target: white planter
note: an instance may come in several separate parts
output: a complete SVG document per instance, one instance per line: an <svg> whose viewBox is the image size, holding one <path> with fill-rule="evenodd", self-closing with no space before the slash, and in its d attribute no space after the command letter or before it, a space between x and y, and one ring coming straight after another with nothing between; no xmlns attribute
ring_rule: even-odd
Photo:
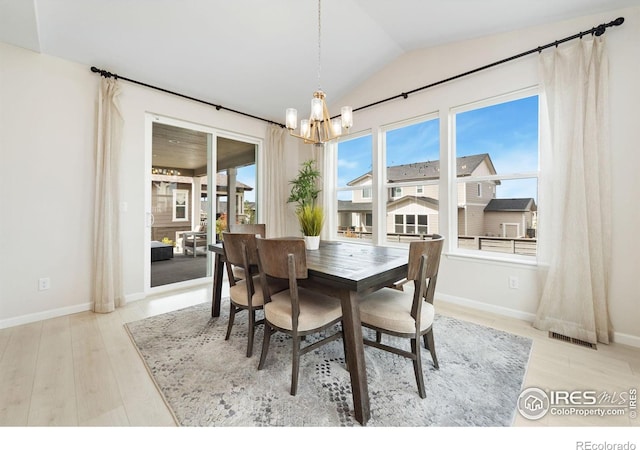
<svg viewBox="0 0 640 450"><path fill-rule="evenodd" d="M304 236L305 243L307 251L308 250L316 250L319 248L320 236Z"/></svg>

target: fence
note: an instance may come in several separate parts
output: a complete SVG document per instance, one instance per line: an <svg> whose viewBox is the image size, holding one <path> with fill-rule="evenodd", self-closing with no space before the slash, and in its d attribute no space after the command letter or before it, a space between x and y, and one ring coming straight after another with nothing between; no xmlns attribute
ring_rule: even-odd
<svg viewBox="0 0 640 450"><path fill-rule="evenodd" d="M493 252L535 256L537 251L537 238L511 238L478 236L458 236L458 247L464 249L480 250L484 251ZM371 241L372 237L372 232L344 230L339 230L337 236L350 239ZM401 243L423 238L424 234L387 233L387 241Z"/></svg>

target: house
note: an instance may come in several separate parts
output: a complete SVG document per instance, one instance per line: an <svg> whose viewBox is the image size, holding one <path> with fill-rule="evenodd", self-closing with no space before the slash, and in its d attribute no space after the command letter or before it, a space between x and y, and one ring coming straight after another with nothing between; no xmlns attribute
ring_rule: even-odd
<svg viewBox="0 0 640 450"><path fill-rule="evenodd" d="M195 97L281 121L288 103L300 102L304 112L315 83L315 58L311 57L311 75L302 73L303 55L313 55L316 35L310 21L294 21L286 8L299 8L303 2L255 2L254 8L242 8L247 20L225 23L219 14L199 14L195 24L172 2L163 2L173 14L160 7L144 10L147 24L172 24L155 34L125 27L143 7L92 1L81 8L73 2L5 1L0 7L0 212L0 234L4 237L0 262L0 368L5 354L29 359L18 371L6 367L2 373L33 382L40 336L51 336L39 321L53 319L64 327L75 313L85 313L91 309L95 200L95 151L99 77L89 69L93 65ZM431 2L410 2L413 12L395 2L374 2L367 14L360 12L370 2L346 1L337 6L324 25L341 52L324 47L323 79L333 113L344 103L357 107L500 60L624 15L625 24L606 32L610 63L610 123L613 154L611 273L608 307L615 341L626 347L607 360L601 352L568 350L559 357L545 344L533 363L542 365L534 374L565 377L566 384L597 388L603 373L625 387L637 384L640 337L637 262L640 246L637 230L640 212L626 200L640 197L637 113L640 28L640 8L635 0L580 2L545 2L531 11L524 2L506 11L501 1L474 11L476 1L457 5L457 16L472 10L476 16L462 21L447 15ZM120 102L124 125L120 163L120 238L123 261L123 290L127 303L144 302L170 291L150 288L148 255L150 218L151 125L154 121L195 127L211 135L249 141L257 147L257 191L258 221L266 217L263 196L280 188L287 195L287 181L295 176L299 164L320 151L285 135L281 169L283 186L266 185L266 162L277 157L269 151L270 127L264 121L121 80ZM469 317L491 315L504 319L504 329L525 329L535 315L540 294L536 264L527 262L449 254L442 259L438 285L438 302L466 311ZM441 154L448 148L448 118L452 108L535 88L540 84L537 53L473 75L354 113L353 135L372 133L375 152L382 146L377 136L386 126L430 113L439 117L442 133ZM0 423L28 424L30 390L15 381L15 390L0 392ZM440 216L439 231L447 237L461 225L448 222L454 189L437 197L423 192L415 206ZM434 25L488 24L489 28L453 40L409 40L412 30L429 31ZM113 419L124 409L120 400L113 405L102 397L100 415L87 408L74 416L83 424L130 424ZM388 6L408 39L394 43L376 21ZM285 26L280 17L296 23L292 35L310 39L287 39L287 45L268 45L269 32ZM545 13L534 21L510 21L507 17L524 10L532 19L537 9ZM513 213L503 204L487 211L490 200L478 211L487 216ZM285 235L299 234L294 214L286 215ZM222 40L216 34L194 39L196 31L214 33L217 29L231 33ZM140 423L153 424L153 413L142 408ZM180 286L183 290L210 285L210 279ZM535 229L532 203L516 213L531 213L531 227ZM111 380L109 393L130 387ZM519 218L503 217L495 223L521 223ZM99 325L88 320L85 328L100 334ZM71 341L71 332L66 327L59 339ZM38 290L40 279L51 281L48 289ZM91 344L114 343L102 335ZM185 69L190 60L198 61L198 69ZM199 81L207 85L206 92L194 90ZM101 367L124 368L101 360ZM121 42L134 53L119 52ZM350 206L356 214L359 202L354 198ZM64 50L74 42L79 53ZM215 70L204 72L205 64L215 64ZM579 7L565 14L565 4ZM138 399L134 406L144 406L146 398ZM375 52L381 59L363 59ZM517 278L517 290L507 282ZM93 44L102 35L104 46ZM451 162L441 157L441 163L448 168ZM562 380L552 377L551 386ZM232 79L223 84L225 73Z"/></svg>
<svg viewBox="0 0 640 450"><path fill-rule="evenodd" d="M161 168L153 167L151 181L152 185L151 189L153 224L151 231L151 240L160 241L166 238L176 242L180 248L181 234L186 231L198 230L202 225L206 226L208 218L206 176L195 177L191 174L182 172L176 169ZM226 213L228 183L227 174L217 173L216 178L216 212L221 213ZM246 221L250 211L245 212L244 192L253 190L253 188L236 180L236 211L239 222Z"/></svg>
<svg viewBox="0 0 640 450"><path fill-rule="evenodd" d="M387 183L415 183L407 186L389 188L386 209L386 232L388 236L435 234L439 233L439 180L440 166L439 161L428 161L387 167ZM459 235L464 237L483 236L494 236L516 238L535 237L536 218L536 209L535 200L531 198L513 199L496 199L496 186L500 184L499 179L487 181L461 182L457 183L458 209L458 225ZM338 230L345 235L356 234L361 237L371 233L372 222L371 181L373 175L369 172L346 183L350 186L363 186L362 190L352 190L352 201L338 200ZM490 154L481 154L458 157L456 163L457 178L497 175ZM426 184L414 184L422 181Z"/></svg>

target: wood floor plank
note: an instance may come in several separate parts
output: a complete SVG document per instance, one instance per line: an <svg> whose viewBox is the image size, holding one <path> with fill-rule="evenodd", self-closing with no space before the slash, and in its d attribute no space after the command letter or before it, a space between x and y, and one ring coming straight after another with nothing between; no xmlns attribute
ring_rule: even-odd
<svg viewBox="0 0 640 450"><path fill-rule="evenodd" d="M142 426L151 424L161 426L175 426L176 424L171 413L159 393L140 356L126 331L119 315L115 314L98 315L98 322L111 362L112 367L121 393L124 405L131 426Z"/></svg>
<svg viewBox="0 0 640 450"><path fill-rule="evenodd" d="M71 316L72 349L74 357L74 371L79 425L88 425L92 426L107 425L124 426L129 425L116 378L98 326L96 314L88 312Z"/></svg>
<svg viewBox="0 0 640 450"><path fill-rule="evenodd" d="M69 324L69 316L44 321L40 342L40 350L38 355L28 420L28 425L37 426L78 426L78 419L76 401L73 355L71 351L71 332Z"/></svg>
<svg viewBox="0 0 640 450"><path fill-rule="evenodd" d="M159 295L134 302L109 314L99 315L89 312L12 328L0 330L0 425L157 426L173 426L172 417L123 327L124 323L210 301L210 287ZM569 389L621 390L640 386L640 349L619 344L599 345L596 351L548 338L547 333L535 329L527 322L441 302L435 306L439 313L531 338L533 346L523 387L538 387L549 390ZM517 427L598 426L640 426L640 420L621 417L546 416L536 421L530 421L516 414L513 425Z"/></svg>
<svg viewBox="0 0 640 450"><path fill-rule="evenodd" d="M33 383L42 327L42 321L12 328L11 332L0 362L0 426L23 426L27 425Z"/></svg>

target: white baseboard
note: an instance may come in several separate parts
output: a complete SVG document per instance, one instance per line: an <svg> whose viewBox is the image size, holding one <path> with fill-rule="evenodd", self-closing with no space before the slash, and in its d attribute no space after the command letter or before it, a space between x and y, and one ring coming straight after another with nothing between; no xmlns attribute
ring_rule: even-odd
<svg viewBox="0 0 640 450"><path fill-rule="evenodd" d="M626 345L635 347L640 348L640 337L623 333L613 332L613 342Z"/></svg>
<svg viewBox="0 0 640 450"><path fill-rule="evenodd" d="M502 316L533 322L535 319L535 314L494 305L454 296L443 294L436 294L436 301L440 301L477 310L491 313ZM623 333L614 332L612 341L616 343L640 348L640 337Z"/></svg>
<svg viewBox="0 0 640 450"><path fill-rule="evenodd" d="M470 308L499 315L533 322L535 318L535 314L499 306L459 297L443 294L436 294L436 300Z"/></svg>
<svg viewBox="0 0 640 450"><path fill-rule="evenodd" d="M91 303L84 303L77 305L49 310L25 315L3 320L0 321L0 329L12 327L63 316L87 311L91 310Z"/></svg>

